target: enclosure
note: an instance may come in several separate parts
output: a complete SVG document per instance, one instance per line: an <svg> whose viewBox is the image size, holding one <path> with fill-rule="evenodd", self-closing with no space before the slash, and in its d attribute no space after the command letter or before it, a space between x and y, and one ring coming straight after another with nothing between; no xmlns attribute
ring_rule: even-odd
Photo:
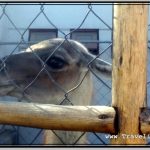
<svg viewBox="0 0 150 150"><path fill-rule="evenodd" d="M55 79L53 82L59 90L63 91L63 95L57 103L49 103L57 105L51 105L36 103L32 103L32 101L24 98L24 95L28 94L28 89L34 85L38 79L42 71L45 70L45 61L43 66L25 87L21 87L11 76L9 70L5 69L5 75L12 83L14 87L23 93L19 98L10 95L11 91L1 95L0 109L1 115L0 120L1 124L0 133L0 144L5 145L43 145L42 139L43 134L48 128L50 133L58 140L60 145L80 145L82 140L85 142L81 144L91 145L126 144L149 144L149 114L147 109L149 105L150 88L150 82L149 75L150 71L149 28L148 5L137 4L129 5L121 4L105 3L57 3L11 4L1 3L0 10L0 45L1 67L1 73L6 67L6 62L15 54L19 54L24 53L25 49L29 47L29 49L37 60L41 59L32 49L31 45L47 39L58 38L63 38L66 42L70 39L77 40L87 47L89 51L95 58L86 64L92 76L93 92L91 102L86 104L74 101L69 97L70 93L75 93L76 90L84 95L89 95L90 85L87 84L86 90L81 91L79 90L87 75L86 73L77 85L65 91L61 85ZM101 77L98 73L93 71L89 66L98 58L102 59L105 61L113 64L113 74L112 78L113 82L109 79ZM57 130L66 130L71 135L73 130L74 134L78 133L76 137L70 142L64 141ZM124 124L132 130L131 133L125 126L121 128L116 126ZM22 62L17 61L16 66L25 63L22 57ZM139 132L133 130L133 128L140 128ZM59 46L53 51L57 53ZM30 67L35 64L25 64ZM140 111L144 112L141 116L140 121ZM121 120L122 117L130 121ZM5 86L0 85L0 92L2 88ZM123 134L121 139L117 136ZM147 93L145 86L147 81ZM54 53L48 55L50 58ZM53 80L49 75L49 80ZM122 93L127 93L124 97ZM135 121L139 118L139 123ZM119 43L123 41L124 45ZM123 108L121 111L117 108ZM69 79L69 75L65 77ZM147 106L145 101L147 98ZM54 115L55 120L52 119ZM146 77L147 70L147 79Z"/></svg>

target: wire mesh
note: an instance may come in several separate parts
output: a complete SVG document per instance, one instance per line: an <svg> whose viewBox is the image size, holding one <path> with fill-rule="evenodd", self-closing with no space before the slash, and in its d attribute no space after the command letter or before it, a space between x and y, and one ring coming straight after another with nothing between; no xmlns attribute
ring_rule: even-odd
<svg viewBox="0 0 150 150"><path fill-rule="evenodd" d="M79 88L80 88L86 77L89 72L92 74L93 88L93 97L90 105L105 105L109 106L111 103L111 81L105 79L100 77L90 68L90 64L94 62L96 58L101 58L111 63L112 57L112 5L104 5L89 3L91 4L77 5L66 5L46 3L41 3L33 5L20 5L0 4L0 39L2 39L0 43L0 54L2 58L0 59L1 63L1 67L0 71L4 70L6 76L17 90L21 93L21 97L17 98L10 96L4 96L0 98L5 101L23 101L32 102L31 96L28 92L28 89L34 85L40 77L44 71L47 77L63 94L63 95L56 104L59 105L77 105L70 99L69 95L74 92ZM96 41L99 46L99 54L95 56L92 60L87 63L88 69L80 81L77 85L67 90L59 83L55 80L47 68L47 61L54 56L55 53L59 51L59 50L66 41L70 46L73 49L78 53L80 52L75 49L69 41L71 34L79 30L86 28L94 28L98 29L101 38ZM39 61L41 66L37 73L32 79L25 87L21 87L11 76L6 66L7 60L13 55L19 52L22 45L29 48L35 58ZM59 33L58 37L62 37L64 39L53 51L47 55L47 59L44 60L33 50L31 45L36 42L32 41L28 41L29 30L33 28L47 28L56 29ZM7 130L11 130L11 133L8 135L13 135L11 138L3 142L2 144L21 144L26 145L39 144L43 144L42 138L45 130L41 129L23 127L19 126L15 126L1 125L0 132L0 136ZM68 144L77 145L81 143L95 145L105 145L109 144L109 139L106 138L105 134L92 132L77 132L67 131L69 137L64 140L62 136L67 132L63 131L58 131L52 130L48 133L53 135L53 138L61 144L65 145ZM79 13L80 17L76 15L72 12L80 10L81 13ZM149 90L149 84L149 78L147 85ZM148 76L150 71L148 66ZM67 26L65 30L63 26ZM28 96L28 100L24 98ZM78 103L78 105L82 105L82 103ZM76 137L71 138L72 135ZM149 98L149 91L148 94L148 100ZM21 24L17 21L21 21ZM54 9L56 11L51 11ZM106 14L104 9L106 9ZM42 22L44 22L42 27ZM85 40L86 42L90 40ZM4 32L8 32L7 34ZM94 41L90 41L92 43ZM71 141L65 140L67 139Z"/></svg>
<svg viewBox="0 0 150 150"><path fill-rule="evenodd" d="M85 74L80 82L76 86L71 89L67 91L58 83L55 80L46 68L46 63L63 44L69 39L71 34L79 29L82 29L82 27L90 16L91 15L104 25L109 32L110 36L112 31L111 25L109 25L97 14L93 8L96 5L89 4L85 5L86 10L83 14L83 17L78 25L74 26L74 29L69 31L67 34L58 25L54 23L53 19L50 19L54 16L49 15L46 10L52 7L58 7L54 6L47 5L43 3L44 4L35 5L35 16L27 22L27 26L22 33L16 22L15 18L12 17L10 9L14 6L5 4L1 5L0 21L3 23L7 22L9 29L11 26L16 33L18 37L16 43L14 43L10 40L11 41L6 41L0 42L1 46L1 50L3 48L7 49L8 54L6 58L1 59L2 65L1 70L5 70L5 73L8 79L10 79L13 84L19 91L23 93L21 97L16 101L21 101L25 99L24 96L26 96L30 99L30 95L26 92L36 81L44 70L48 77L64 94L64 98L57 103L60 105L68 104L66 105L74 105L72 101L69 99L68 95L75 90L80 87L82 83L86 77L89 71L92 71L90 68ZM19 84L14 81L11 77L5 63L9 57L19 51L19 45L24 45L30 49L35 57L42 63L41 68L35 76L28 85L23 88L19 86ZM47 27L54 28L52 29L57 29L59 33L65 39L54 50L47 58L44 62L34 51L30 45L33 43L26 40L26 35L31 27L37 20L39 17L41 21L46 20L48 24ZM42 144L42 135L44 131L43 129L37 129L21 127L13 127L17 134L17 139L14 144ZM94 97L92 103L97 105L101 104L99 99L103 99L104 104L110 105L111 87L111 83L107 83L107 82L100 78L93 72L94 92ZM69 144L80 144L80 141L86 139L83 137L88 137L87 138L84 144L105 144L105 140L101 139L101 135L96 133L92 133L78 132L74 132L69 131L68 134L73 135L77 135L73 141L69 142ZM111 45L111 39L107 44L107 41L101 42L102 46L100 44L100 54L98 55L92 60L87 64L89 66L95 59L104 55L105 58L110 57L108 61L111 61L110 53L112 44ZM59 135L60 131L53 131L49 134L55 135L61 144L68 144L68 141L64 141L64 139ZM21 8L28 8L30 5L22 5ZM11 100L14 98L7 96L4 100L8 99ZM74 6L66 6L68 8ZM61 8L61 5L57 6ZM78 53L77 49L75 53ZM2 127L5 128L4 124ZM102 32L106 30L101 30ZM98 45L99 43L101 41L98 41ZM73 46L70 44L71 48ZM93 136L94 138L96 140L93 140ZM29 99L28 102L31 102ZM17 6L20 7L20 5ZM64 131L61 132L64 133Z"/></svg>

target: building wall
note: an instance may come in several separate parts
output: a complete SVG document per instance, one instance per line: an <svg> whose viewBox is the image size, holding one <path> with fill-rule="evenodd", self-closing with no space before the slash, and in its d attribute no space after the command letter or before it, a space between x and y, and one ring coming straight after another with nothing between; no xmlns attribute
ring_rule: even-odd
<svg viewBox="0 0 150 150"><path fill-rule="evenodd" d="M9 5L8 7L7 5L5 10L10 19L11 19L16 26L18 31L17 31L6 16L5 16L0 20L4 23L1 24L1 29L3 29L0 35L1 42L19 42L21 37L21 35L17 32L19 31L22 35L25 31L25 33L23 36L24 40L28 42L28 33L29 35L28 29L31 28L55 28L48 21L41 12L41 14L40 14L30 27L29 26L29 25L41 11L41 5ZM49 19L55 26L66 34L68 34L72 28L78 28L85 17L89 10L87 5L46 5L43 7L44 11ZM106 29L104 30L100 30L100 41L111 41L111 36L110 31L96 16L95 17L91 11L83 24L80 28L87 28L91 29L95 28L100 29ZM93 5L92 8L94 12L98 15L111 27L112 27L112 6L110 5ZM2 47L2 45L0 45L3 49L0 53L2 55L8 54L7 53L4 49L10 50L11 48L6 47ZM64 36L61 32L57 32L59 37L64 37ZM103 45L100 46L103 48Z"/></svg>

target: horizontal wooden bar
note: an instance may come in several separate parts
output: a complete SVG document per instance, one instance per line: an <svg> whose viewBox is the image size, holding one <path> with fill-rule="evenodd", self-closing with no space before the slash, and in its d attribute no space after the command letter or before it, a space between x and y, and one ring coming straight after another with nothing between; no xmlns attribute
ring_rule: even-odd
<svg viewBox="0 0 150 150"><path fill-rule="evenodd" d="M114 125L116 113L114 108L113 107L101 106L65 106L46 104L29 103L17 102L0 102L0 123L3 124L7 124L23 126L39 128L57 130L62 130L79 131L100 132L111 133L115 133L115 129Z"/></svg>

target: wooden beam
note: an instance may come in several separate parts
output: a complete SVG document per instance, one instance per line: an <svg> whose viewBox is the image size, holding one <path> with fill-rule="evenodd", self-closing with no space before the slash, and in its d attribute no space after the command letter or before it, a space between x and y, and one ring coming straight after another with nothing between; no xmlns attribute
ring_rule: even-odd
<svg viewBox="0 0 150 150"><path fill-rule="evenodd" d="M58 105L40 104L33 103L13 102L0 102L0 123L3 124L19 125L24 126L39 128L61 130L82 131L102 132L109 133L114 133L115 131L114 123L115 117L115 112L114 108L105 106L62 106Z"/></svg>
<svg viewBox="0 0 150 150"><path fill-rule="evenodd" d="M144 107L145 103L146 95L146 76L147 70L146 66L147 60L147 35L148 29L147 31L148 21L147 23L148 17L148 5L143 5L141 2L141 5L114 5L114 20L113 43L113 62L112 85L112 106L116 107L118 111L118 138L111 141L112 144L121 144L125 145L140 144L145 144L146 140L143 138L132 138L139 134L139 121L140 107ZM124 134L130 136L123 136Z"/></svg>

